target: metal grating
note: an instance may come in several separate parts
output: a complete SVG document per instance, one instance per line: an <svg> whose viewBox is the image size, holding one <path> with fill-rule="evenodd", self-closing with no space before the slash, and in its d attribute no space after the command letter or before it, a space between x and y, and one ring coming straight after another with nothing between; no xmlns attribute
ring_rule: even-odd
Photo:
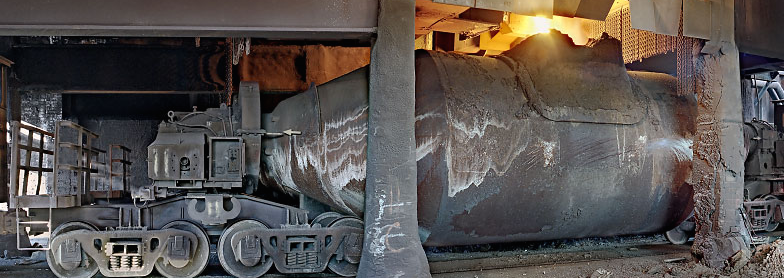
<svg viewBox="0 0 784 278"><path fill-rule="evenodd" d="M678 39L678 37L659 34L647 31L635 29L631 28L630 12L629 7L625 7L607 15L606 21L588 21L586 30L588 31L587 37L591 39L599 39L603 33L607 33L608 35L621 41L622 45L623 59L624 63L629 63L658 55L676 51Z"/></svg>

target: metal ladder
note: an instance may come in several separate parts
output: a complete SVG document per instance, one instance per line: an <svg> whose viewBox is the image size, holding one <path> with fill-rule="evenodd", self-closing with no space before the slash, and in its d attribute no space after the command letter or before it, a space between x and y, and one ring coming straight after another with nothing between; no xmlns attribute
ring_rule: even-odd
<svg viewBox="0 0 784 278"><path fill-rule="evenodd" d="M16 211L17 245L18 250L28 251L48 251L53 229L52 218L54 209L81 206L83 197L90 190L91 174L98 173L98 169L93 169L93 157L106 152L92 147L93 140L97 139L98 135L70 121L57 121L55 134L53 134L39 128L17 122L12 122L12 143L10 203ZM40 247L21 247L21 234L24 228L45 225L47 233L47 245ZM69 194L60 195L58 191L58 171L67 171L76 172L77 180L75 190L69 190ZM46 221L25 221L21 219L20 212L25 208L47 208L48 214ZM76 164L63 163L61 158L63 149L69 149L76 152ZM44 173L52 173L50 192L45 195L41 195L41 186ZM37 172L37 184L32 194L28 194L29 176L31 172ZM69 142L62 137L64 128L75 131L76 138L75 142ZM53 151L45 148L47 137L54 140ZM52 157L52 168L44 167L44 162L47 155ZM31 166L32 153L38 153L37 166ZM26 131L27 139L25 145L20 141L22 130ZM25 150L24 164L21 163L21 150ZM38 146L33 146L36 138L35 134L38 134ZM24 176L20 183L20 171Z"/></svg>
<svg viewBox="0 0 784 278"><path fill-rule="evenodd" d="M31 185L28 180L31 172L37 173L37 182L34 190L35 194L40 194L42 179L45 172L53 172L53 168L44 168L45 155L54 156L54 151L45 149L45 143L47 138L53 138L54 134L48 132L33 126L27 125L15 121L11 123L12 140L10 187L10 201L9 205L15 209L17 241L17 249L34 251L43 250L49 250L45 247L41 248L33 247L22 247L21 240L22 226L46 225L48 233L51 234L52 230L51 219L51 204L50 206L48 221L25 221L21 220L20 213L23 206L27 205L20 196L24 196L28 194L29 190L28 186ZM38 153L38 161L37 166L31 165L32 153ZM27 136L25 145L20 141L23 129ZM19 180L20 171L23 172L23 181L20 185ZM24 160L22 164L21 150L25 150ZM54 199L51 196L48 201L50 205ZM35 146L36 136L38 141L38 146Z"/></svg>

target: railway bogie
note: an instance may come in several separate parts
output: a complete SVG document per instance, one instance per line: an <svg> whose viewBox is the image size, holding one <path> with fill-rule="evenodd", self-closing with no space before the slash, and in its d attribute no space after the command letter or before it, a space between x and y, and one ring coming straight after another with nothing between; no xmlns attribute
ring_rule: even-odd
<svg viewBox="0 0 784 278"><path fill-rule="evenodd" d="M693 206L690 182L696 103L692 96L676 95L673 76L627 71L620 59L620 42L607 37L589 46L574 46L567 37L553 33L533 36L510 51L495 57L478 57L429 51L416 52L416 145L419 232L423 245L438 246L514 242L661 232L675 227L690 215ZM168 112L168 119L159 125L157 139L146 148L149 184L93 190L89 185L100 172L89 163L98 151L87 140L61 146L79 149L76 161L89 162L72 167L62 163L60 131L53 133L54 149L42 151L54 154L53 173L66 169L77 172L76 181L53 180L52 188L78 188L72 192L14 198L13 209L28 208L32 219L28 224L32 233L45 233L56 227L47 250L54 273L61 277L88 277L99 271L107 277L144 276L155 270L167 277L194 277L203 270L211 243L216 245L219 262L229 274L239 277L257 277L274 270L284 274L331 272L344 276L355 276L362 252L364 211L368 129L368 67L364 67L281 101L269 115L260 111L262 96L257 83L243 82L232 104L200 111ZM765 186L781 184L768 179L757 190L765 205L766 227L777 221L778 198L768 199ZM333 210L317 216L292 200L300 194L321 202ZM762 143L766 159L778 153L778 143ZM72 123L65 124L96 140L98 136ZM17 165L11 171L43 169ZM683 241L683 233L671 233L672 240ZM125 162L112 157L107 163ZM380 204L393 210L397 204ZM19 156L18 145L12 154Z"/></svg>

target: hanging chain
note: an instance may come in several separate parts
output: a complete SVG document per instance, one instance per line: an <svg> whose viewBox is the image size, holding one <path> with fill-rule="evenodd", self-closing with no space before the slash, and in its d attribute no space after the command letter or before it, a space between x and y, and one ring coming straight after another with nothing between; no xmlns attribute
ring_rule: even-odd
<svg viewBox="0 0 784 278"><path fill-rule="evenodd" d="M221 102L225 103L230 104L231 100L231 97L233 89L233 64L232 60L234 55L233 52L234 47L233 46L233 38L226 38L226 84L225 89L226 89L225 93L221 95Z"/></svg>
<svg viewBox="0 0 784 278"><path fill-rule="evenodd" d="M250 55L251 51L251 38L226 38L227 51L227 55L226 59L227 63L226 74L226 92L222 101L230 105L234 89L233 86L233 66L238 65L241 57Z"/></svg>

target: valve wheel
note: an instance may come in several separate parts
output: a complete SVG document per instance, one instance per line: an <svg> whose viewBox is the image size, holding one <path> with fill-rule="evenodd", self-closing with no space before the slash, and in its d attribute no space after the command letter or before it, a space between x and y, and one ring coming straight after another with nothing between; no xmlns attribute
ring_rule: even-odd
<svg viewBox="0 0 784 278"><path fill-rule="evenodd" d="M191 251L192 257L185 266L179 268L165 261L165 258L159 258L155 263L155 269L163 276L171 278L191 278L197 276L206 268L209 257L209 238L202 228L190 222L178 220L179 221L172 221L161 228L164 229L177 229L190 232L196 235L198 243L191 243Z"/></svg>
<svg viewBox="0 0 784 278"><path fill-rule="evenodd" d="M328 265L328 269L334 273L341 276L356 276L359 263L358 258L354 261L344 258L338 260L338 255L336 254L330 258ZM329 227L352 227L362 229L364 228L364 224L360 219L353 217L344 217L339 219L332 221ZM359 252L362 248L362 241L364 234L359 234L356 240L358 242L351 242L358 244ZM346 247L346 244L350 244L348 242L344 241L342 246L338 248L355 248L353 247ZM345 238L350 240L350 237Z"/></svg>
<svg viewBox="0 0 784 278"><path fill-rule="evenodd" d="M82 260L77 267L69 270L57 263L54 256L60 246L56 246L46 251L46 261L51 271L57 276L63 278L89 278L95 275L99 270L98 266L94 259L88 255L83 249L81 249L81 256ZM58 236L68 232L80 230L92 231L96 231L97 229L91 225L83 222L69 222L59 226L52 232L50 237L52 241ZM83 248L92 248L92 243L88 246L80 246Z"/></svg>
<svg viewBox="0 0 784 278"><path fill-rule="evenodd" d="M244 278L254 278L265 274L273 266L273 261L271 257L262 250L262 257L259 263L253 266L247 266L240 262L235 256L234 249L231 245L231 239L237 232L249 229L258 228L269 228L264 224L255 220L243 220L233 224L221 234L217 247L218 256L220 263L224 270L235 277ZM261 242L261 247L270 243Z"/></svg>

